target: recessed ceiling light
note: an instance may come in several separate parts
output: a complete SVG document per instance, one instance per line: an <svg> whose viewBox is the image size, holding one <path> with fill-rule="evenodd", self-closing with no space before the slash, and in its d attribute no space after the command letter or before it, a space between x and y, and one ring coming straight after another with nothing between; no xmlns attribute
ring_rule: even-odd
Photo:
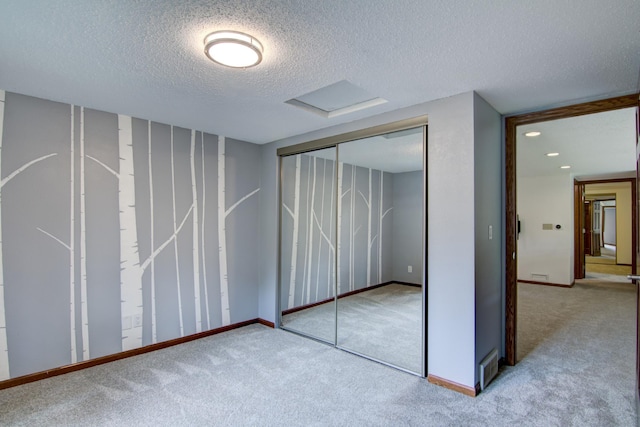
<svg viewBox="0 0 640 427"><path fill-rule="evenodd" d="M561 168L559 169L569 169L572 167L568 165L564 165L559 167Z"/></svg>
<svg viewBox="0 0 640 427"><path fill-rule="evenodd" d="M557 152L552 152L544 154L548 157L552 157L559 156L559 153Z"/></svg>
<svg viewBox="0 0 640 427"><path fill-rule="evenodd" d="M542 134L538 131L529 131L531 132L526 132L524 135L528 137L536 137Z"/></svg>
<svg viewBox="0 0 640 427"><path fill-rule="evenodd" d="M208 58L217 63L226 66L234 68L246 68L254 66L260 63L262 59L263 47L261 43L252 36L244 33L233 31L217 31L206 36L204 40L205 52Z"/></svg>

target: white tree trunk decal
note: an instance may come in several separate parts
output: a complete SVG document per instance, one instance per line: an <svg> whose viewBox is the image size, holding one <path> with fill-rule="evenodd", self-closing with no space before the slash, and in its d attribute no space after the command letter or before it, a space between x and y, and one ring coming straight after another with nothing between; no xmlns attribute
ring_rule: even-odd
<svg viewBox="0 0 640 427"><path fill-rule="evenodd" d="M201 143L202 185L202 213L201 236L201 247L202 265L203 285L205 305L205 312L206 326L207 330L210 329L210 312L208 294L207 274L206 267L206 253L205 249L206 245L205 238L206 210L206 187L205 160L204 137L204 133L201 131Z"/></svg>
<svg viewBox="0 0 640 427"><path fill-rule="evenodd" d="M311 194L310 203L308 203L307 216L307 225L308 229L307 234L307 253L305 257L307 261L307 266L305 267L306 275L306 304L310 303L312 280L313 248L314 225L315 209L314 211L315 199L316 177L316 171L317 157L313 156L309 158L309 176L312 177L311 182ZM310 167L313 163L313 168Z"/></svg>
<svg viewBox="0 0 640 427"><path fill-rule="evenodd" d="M371 251L374 238L372 240L372 208L371 204L372 188L372 169L368 169L368 195L366 198L359 190L358 192L364 201L367 208L368 213L367 222L367 241L366 239L367 249L366 282L367 287L371 285Z"/></svg>
<svg viewBox="0 0 640 427"><path fill-rule="evenodd" d="M153 177L152 151L151 144L151 121L147 121L148 165L149 194L150 208L150 247L152 251L155 247L154 238L154 200ZM152 343L157 343L157 325L156 302L155 275L155 262L152 258L150 266L151 314Z"/></svg>
<svg viewBox="0 0 640 427"><path fill-rule="evenodd" d="M379 209L378 236L378 276L378 283L382 283L382 235L383 213L383 204L384 188L383 190L384 181L383 177L384 173L381 169L380 174L380 186Z"/></svg>
<svg viewBox="0 0 640 427"><path fill-rule="evenodd" d="M318 227L320 233L324 235L324 231L322 227L324 223L324 206L325 192L326 170L326 165L327 161L323 159L323 168L321 198L320 215L320 219L318 220L317 216L314 212L314 220ZM317 261L316 272L316 278L315 282L316 284L315 301L318 301L320 284L321 254L322 256L322 239L318 239Z"/></svg>
<svg viewBox="0 0 640 427"><path fill-rule="evenodd" d="M82 360L90 360L89 334L88 309L87 284L86 229L86 211L85 188L85 111L83 106L80 110L81 115L80 120L80 222L80 290L82 341L83 345ZM72 191L71 195L72 201L75 195ZM75 187L72 182L72 189ZM72 165L73 163L73 154L72 156ZM73 183L73 172L72 174L72 181Z"/></svg>
<svg viewBox="0 0 640 427"><path fill-rule="evenodd" d="M219 136L218 141L218 225L219 247L219 265L220 283L221 313L222 325L226 325L230 324L230 310L228 290L228 276L227 265L225 219L225 136Z"/></svg>
<svg viewBox="0 0 640 427"><path fill-rule="evenodd" d="M174 239L174 253L175 257L176 279L177 303L179 318L180 336L184 336L184 326L181 297L181 286L180 273L179 258L178 243L177 239ZM171 147L170 146L171 155L171 171L172 193L172 208L173 230L174 236L177 232L176 200L175 179L174 152L174 137L173 126L171 126L171 137L170 141Z"/></svg>
<svg viewBox="0 0 640 427"><path fill-rule="evenodd" d="M309 157L306 182L307 184L305 208L306 206L306 215L305 219L307 223L305 227L305 244L304 248L303 271L302 278L301 299L301 303L305 302L306 289L307 283L308 252L309 228L308 224L309 212L310 185L311 179L310 173L311 169L311 160Z"/></svg>
<svg viewBox="0 0 640 427"><path fill-rule="evenodd" d="M70 223L68 252L70 260L69 265L69 270L70 322L71 363L77 363L77 347L75 309L75 186L75 151L74 147L75 129L75 124L74 107L72 104L70 107ZM82 129L83 123L82 110L80 120ZM83 136L81 133L81 141Z"/></svg>
<svg viewBox="0 0 640 427"><path fill-rule="evenodd" d="M294 175L294 206L292 212L285 204L284 206L291 216L293 220L292 241L292 249L290 275L290 280L288 300L288 308L294 307L295 301L295 289L296 285L297 263L298 242L299 230L299 214L301 175L301 156L297 154L296 159Z"/></svg>
<svg viewBox="0 0 640 427"><path fill-rule="evenodd" d="M226 207L225 180L225 162L226 164L225 140L225 136L218 136L218 220L220 279L221 312L222 322L223 326L231 323L229 296L229 285L226 246L226 218L242 203L260 190L260 187L254 190L240 199L227 209Z"/></svg>
<svg viewBox="0 0 640 427"><path fill-rule="evenodd" d="M199 232L198 209L197 189L195 165L195 136L196 130L191 130L191 149L190 154L193 209L192 218L193 226L192 230L193 242L193 268L194 284L195 306L195 310L196 332L202 332L201 304L200 299L200 287L199 246Z"/></svg>
<svg viewBox="0 0 640 427"><path fill-rule="evenodd" d="M358 231L354 231L355 219L355 211L356 191L355 187L356 183L356 168L353 164L351 167L352 171L351 178L351 200L350 223L350 231L349 274L349 289L354 291L354 259L355 255L354 244L355 239L354 238L357 232Z"/></svg>
<svg viewBox="0 0 640 427"><path fill-rule="evenodd" d="M341 265L342 243L341 245L342 237L342 225L343 199L349 190L342 194L344 163L340 162L338 164L337 193L339 198L337 205L338 217L336 227L337 225L337 238L338 252L336 268L337 274L337 294L341 295Z"/></svg>
<svg viewBox="0 0 640 427"><path fill-rule="evenodd" d="M135 203L135 190L134 167L132 136L132 118L124 115L118 115L119 139L119 171L118 175L119 193L120 244L121 290L121 317L129 316L142 315L143 310L142 299L142 269L140 263L137 238L137 229ZM142 347L142 324L136 326L132 323L130 330L124 330L128 325L123 324L122 339L122 351Z"/></svg>
<svg viewBox="0 0 640 427"><path fill-rule="evenodd" d="M330 253L330 259L327 266L327 297L330 297L333 293L331 287L331 278L333 277L331 274L331 267L335 265L335 246L332 241L335 237L335 235L331 235L327 240L331 250ZM335 162L332 162L331 181L330 203L329 216L329 233L331 234L332 227L334 216L333 212L334 206L334 200L336 196L334 193L335 173Z"/></svg>

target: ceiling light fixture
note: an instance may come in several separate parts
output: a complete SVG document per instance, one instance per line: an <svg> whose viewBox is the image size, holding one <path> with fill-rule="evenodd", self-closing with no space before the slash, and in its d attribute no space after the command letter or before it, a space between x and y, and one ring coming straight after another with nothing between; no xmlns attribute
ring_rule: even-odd
<svg viewBox="0 0 640 427"><path fill-rule="evenodd" d="M529 131L531 132L526 132L524 135L528 137L536 137L542 134L538 131Z"/></svg>
<svg viewBox="0 0 640 427"><path fill-rule="evenodd" d="M548 157L554 157L559 156L559 153L557 152L552 152L544 154Z"/></svg>
<svg viewBox="0 0 640 427"><path fill-rule="evenodd" d="M262 59L263 47L261 43L252 36L244 33L233 31L217 31L206 36L204 40L205 49L205 53L212 61L222 65L234 68L246 68L254 66L260 63Z"/></svg>
<svg viewBox="0 0 640 427"><path fill-rule="evenodd" d="M559 169L569 169L572 167L568 165L564 165L559 167L561 168Z"/></svg>

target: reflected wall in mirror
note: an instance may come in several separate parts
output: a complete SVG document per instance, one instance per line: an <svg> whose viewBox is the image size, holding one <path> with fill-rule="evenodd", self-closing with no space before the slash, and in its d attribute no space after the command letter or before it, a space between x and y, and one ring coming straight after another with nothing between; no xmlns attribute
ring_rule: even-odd
<svg viewBox="0 0 640 427"><path fill-rule="evenodd" d="M280 290L281 324L284 328L335 344L335 307L336 247L335 243L336 227L336 172L335 168L336 148L330 148L281 158L281 203Z"/></svg>
<svg viewBox="0 0 640 427"><path fill-rule="evenodd" d="M337 345L342 348L419 374L423 374L423 211L424 201L423 148L424 142L423 127L373 137L349 142L338 145L338 254Z"/></svg>

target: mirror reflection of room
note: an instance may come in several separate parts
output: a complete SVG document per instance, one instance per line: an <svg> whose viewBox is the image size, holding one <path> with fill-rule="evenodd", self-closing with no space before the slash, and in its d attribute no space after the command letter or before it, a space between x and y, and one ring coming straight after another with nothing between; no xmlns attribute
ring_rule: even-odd
<svg viewBox="0 0 640 427"><path fill-rule="evenodd" d="M335 167L336 148L330 148L281 158L281 294L282 326L330 343L335 343L335 266L336 256L335 233L336 226Z"/></svg>
<svg viewBox="0 0 640 427"><path fill-rule="evenodd" d="M280 289L281 327L334 345L346 350L424 376L424 294L423 290L424 204L424 126L342 143L334 147L281 157L281 222Z"/></svg>
<svg viewBox="0 0 640 427"><path fill-rule="evenodd" d="M423 140L422 127L380 136L339 144L338 192L340 196L339 211L339 254L337 343L341 347L413 372L421 373L422 357L423 210Z"/></svg>

